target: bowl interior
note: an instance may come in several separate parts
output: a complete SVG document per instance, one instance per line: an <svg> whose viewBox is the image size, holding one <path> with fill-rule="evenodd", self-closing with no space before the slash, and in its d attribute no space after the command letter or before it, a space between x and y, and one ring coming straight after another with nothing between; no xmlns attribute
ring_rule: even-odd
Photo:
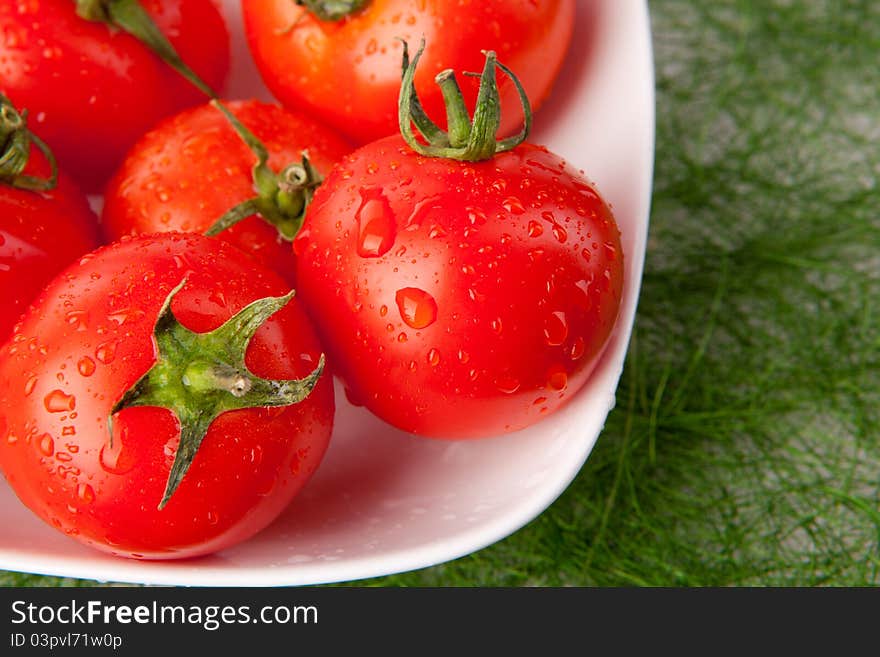
<svg viewBox="0 0 880 657"><path fill-rule="evenodd" d="M592 379L565 408L530 429L502 437L466 442L444 442L413 437L389 427L362 409L350 406L339 388L337 426L330 449L314 479L277 522L246 543L210 557L182 562L141 562L110 557L80 545L38 521L0 480L0 565L2 569L100 580L175 585L299 585L353 580L423 567L462 556L511 534L543 511L570 483L585 462L614 403L637 302L645 250L653 164L654 112L653 71L647 3L642 0L578 0L575 36L570 56L549 102L538 112L532 141L545 144L585 171L612 205L621 230L626 264L624 302L614 335ZM233 73L226 96L270 98L250 60L242 32L239 0L223 0L233 40Z"/></svg>

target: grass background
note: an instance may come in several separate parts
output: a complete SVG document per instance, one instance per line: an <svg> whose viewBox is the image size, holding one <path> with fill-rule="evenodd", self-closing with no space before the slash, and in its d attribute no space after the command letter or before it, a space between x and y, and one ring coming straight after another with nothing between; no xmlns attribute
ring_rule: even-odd
<svg viewBox="0 0 880 657"><path fill-rule="evenodd" d="M546 585L649 586L878 585L880 433L877 302L880 283L880 104L880 4L874 0L651 0L658 94L655 189L645 276L633 339L614 410L589 460L569 489L544 514L508 539L455 562L358 584L402 586L523 586ZM0 572L0 585L67 586L95 583Z"/></svg>

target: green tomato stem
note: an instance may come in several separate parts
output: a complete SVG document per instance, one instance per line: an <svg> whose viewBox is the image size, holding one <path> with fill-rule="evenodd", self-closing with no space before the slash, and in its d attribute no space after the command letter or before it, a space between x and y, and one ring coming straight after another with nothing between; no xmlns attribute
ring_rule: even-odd
<svg viewBox="0 0 880 657"><path fill-rule="evenodd" d="M84 19L95 22L103 22L121 29L135 37L192 84L210 98L216 98L217 94L185 63L171 44L142 6L138 0L75 0L77 14Z"/></svg>
<svg viewBox="0 0 880 657"><path fill-rule="evenodd" d="M232 208L211 225L205 234L214 237L255 213L277 229L280 237L287 241L292 241L302 226L306 210L312 199L315 191L322 181L321 175L310 163L307 153L303 152L301 162L289 165L277 175L268 165L269 153L264 144L222 103L215 99L211 104L222 113L241 139L258 159L251 171L257 196Z"/></svg>
<svg viewBox="0 0 880 657"><path fill-rule="evenodd" d="M27 128L27 112L23 110L20 114L7 97L0 92L0 182L21 189L31 191L48 191L57 187L58 169L56 160L50 148ZM50 177L46 179L22 174L29 161L32 144L36 145L46 157L50 165L51 171Z"/></svg>
<svg viewBox="0 0 880 657"><path fill-rule="evenodd" d="M253 336L266 320L286 305L293 298L293 291L284 296L262 298L250 304L217 329L207 333L194 333L179 323L171 309L171 301L186 283L185 279L170 292L158 314L153 335L157 355L155 363L113 406L108 423L112 441L112 416L126 408L148 406L167 408L174 413L180 424L180 439L163 496L158 505L158 509L163 509L181 483L213 421L220 415L231 410L289 406L303 401L314 389L324 369L324 355L320 357L317 367L306 378L295 380L265 380L251 373L245 363L245 354Z"/></svg>
<svg viewBox="0 0 880 657"><path fill-rule="evenodd" d="M490 159L497 153L512 150L527 139L532 126L532 109L526 93L519 80L508 68L497 62L497 55L491 51L484 51L486 62L480 78L480 85L472 122L468 117L462 93L451 71L442 71L435 80L440 85L446 107L448 132L441 131L425 116L414 87L415 72L425 47L424 40L416 54L409 62L408 48L404 43L403 63L404 71L399 100L399 128L404 139L411 148L422 155L473 162ZM499 68L512 80L518 93L523 110L524 122L523 129L516 136L501 140L497 139L501 118L500 100L495 69ZM413 130L413 124L425 141L417 138Z"/></svg>
<svg viewBox="0 0 880 657"><path fill-rule="evenodd" d="M333 22L341 20L361 10L368 4L369 0L295 0L296 5L303 6L320 20Z"/></svg>

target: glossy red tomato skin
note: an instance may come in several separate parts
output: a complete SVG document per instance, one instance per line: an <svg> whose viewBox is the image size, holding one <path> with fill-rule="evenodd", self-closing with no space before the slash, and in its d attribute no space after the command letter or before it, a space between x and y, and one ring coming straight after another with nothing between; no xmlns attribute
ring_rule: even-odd
<svg viewBox="0 0 880 657"><path fill-rule="evenodd" d="M106 419L114 403L154 363L153 325L164 298L184 277L187 282L171 305L182 324L199 333L214 329L255 298L287 293L286 283L223 242L196 235L164 234L121 241L90 254L53 280L0 353L0 431L0 466L18 497L42 519L77 540L120 556L166 559L208 554L245 540L272 521L313 474L325 451L332 429L334 398L327 374L303 403L280 409L248 409L223 413L211 426L185 478L165 507L158 509L179 436L178 422L168 410L151 407L128 408L114 415L114 439L111 445ZM253 373L268 378L302 378L315 368L322 348L296 299L260 327L246 353L246 363Z"/></svg>
<svg viewBox="0 0 880 657"><path fill-rule="evenodd" d="M231 208L255 196L252 169L257 159L218 110L207 104L183 112L162 122L136 143L107 187L102 218L103 231L109 241L127 235L165 231L204 232ZM270 151L269 165L275 172L301 160L301 153L306 150L314 167L324 174L351 149L350 145L330 129L312 119L288 111L277 105L253 101L235 101L226 103L236 116ZM294 283L296 265L290 243L281 239L275 228L256 215L221 233L222 237Z"/></svg>
<svg viewBox="0 0 880 657"><path fill-rule="evenodd" d="M469 164L417 156L397 137L390 137L362 148L341 162L319 190L295 247L299 255L299 290L353 399L396 427L418 434L446 438L473 438L510 432L529 426L566 403L588 379L615 324L622 294L623 258L618 227L607 204L581 174L544 148L525 144L488 162Z"/></svg>
<svg viewBox="0 0 880 657"><path fill-rule="evenodd" d="M14 324L47 282L76 259L98 247L99 242L98 220L84 195L65 175L61 173L57 187L50 191L41 192L22 190L0 182L0 342L10 336ZM42 155L34 149L29 163L23 174L47 178L50 174L50 168Z"/></svg>
<svg viewBox="0 0 880 657"><path fill-rule="evenodd" d="M427 111L439 124L445 124L444 104L433 77L446 67L458 71L481 71L485 61L481 50L495 50L500 61L517 73L535 109L544 102L557 76L572 36L576 0L473 0L453 3L446 0L371 0L362 11L336 23L320 21L293 2L285 0L242 0L247 38L255 60L269 89L284 105L310 110L360 145L398 132L397 103L400 88L402 47L397 38L405 39L414 51L423 36L427 45L416 76L416 87ZM523 117L519 101L511 81L499 75L502 101L502 133L516 132ZM461 77L460 81L470 108L474 104L477 84L475 80Z"/></svg>
<svg viewBox="0 0 880 657"><path fill-rule="evenodd" d="M36 2L0 2L0 86L17 106L30 110L30 128L53 146L62 168L68 170L87 192L99 192L132 143L162 118L204 100L204 96L133 37L106 24L87 21L75 15L75 2L68 0L40 0ZM229 68L229 38L223 17L211 0L142 0L142 4L181 56L213 89L222 89Z"/></svg>

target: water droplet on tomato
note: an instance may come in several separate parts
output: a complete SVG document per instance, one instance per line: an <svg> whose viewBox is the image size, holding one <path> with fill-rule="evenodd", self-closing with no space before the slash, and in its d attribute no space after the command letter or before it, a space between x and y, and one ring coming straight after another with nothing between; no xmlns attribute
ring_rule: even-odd
<svg viewBox="0 0 880 657"><path fill-rule="evenodd" d="M568 381L568 374L562 366L555 366L548 371L547 385L549 388L560 392L566 388Z"/></svg>
<svg viewBox="0 0 880 657"><path fill-rule="evenodd" d="M380 317L384 317L388 314L388 309L387 305L382 304L384 305L380 306L379 311Z"/></svg>
<svg viewBox="0 0 880 657"><path fill-rule="evenodd" d="M36 440L36 445L40 453L50 458L54 452L54 439L49 433L45 433Z"/></svg>
<svg viewBox="0 0 880 657"><path fill-rule="evenodd" d="M462 364L466 364L469 360L470 356L467 352L463 350L459 350L457 355L459 360Z"/></svg>
<svg viewBox="0 0 880 657"><path fill-rule="evenodd" d="M498 376L495 380L495 385L500 391L506 394L512 394L518 391L521 385L518 379L507 373Z"/></svg>
<svg viewBox="0 0 880 657"><path fill-rule="evenodd" d="M44 399L44 406L46 410L52 413L57 413L71 411L75 409L75 397L72 395L68 395L61 390L56 389L48 393Z"/></svg>
<svg viewBox="0 0 880 657"><path fill-rule="evenodd" d="M441 360L440 354L438 350L433 347L427 354L426 359L429 365L433 367L438 366Z"/></svg>
<svg viewBox="0 0 880 657"><path fill-rule="evenodd" d="M423 329L434 323L437 317L437 304L433 297L427 292L418 288L409 287L398 290L396 294L396 300L401 317L407 325L415 329Z"/></svg>
<svg viewBox="0 0 880 657"><path fill-rule="evenodd" d="M71 436L76 434L76 431L75 426L71 425L67 425L62 428L62 432L61 432L63 436Z"/></svg>
<svg viewBox="0 0 880 657"><path fill-rule="evenodd" d="M501 334L503 331L503 326L502 322L500 318L497 318L491 321L490 325L493 331L497 334Z"/></svg>
<svg viewBox="0 0 880 657"><path fill-rule="evenodd" d="M578 336L574 341L570 350L570 356L572 360L576 361L583 357L585 350L585 342L582 336Z"/></svg>
<svg viewBox="0 0 880 657"><path fill-rule="evenodd" d="M121 435L114 436L113 440L108 440L101 449L99 456L99 461L103 469L107 472L111 474L121 475L129 472L135 467L136 461L135 457L127 447L124 439L127 437L127 432L123 431Z"/></svg>
<svg viewBox="0 0 880 657"><path fill-rule="evenodd" d="M72 326L78 331L85 331L87 328L88 313L85 311L76 310L70 311L65 315L65 321Z"/></svg>
<svg viewBox="0 0 880 657"><path fill-rule="evenodd" d="M604 245L605 254L607 259L611 261L615 260L617 256L617 250L615 246L610 242L606 242Z"/></svg>
<svg viewBox="0 0 880 657"><path fill-rule="evenodd" d="M95 499L95 493L92 487L89 484L81 483L77 486L77 490L76 494L78 499L85 504L91 504Z"/></svg>
<svg viewBox="0 0 880 657"><path fill-rule="evenodd" d="M545 321L544 332L545 340L549 346L559 346L565 341L568 335L568 324L565 312L561 311L555 311L550 314Z"/></svg>
<svg viewBox="0 0 880 657"><path fill-rule="evenodd" d="M209 510L207 513L207 519L208 523L212 525L216 525L219 520L217 512L213 510Z"/></svg>
<svg viewBox="0 0 880 657"><path fill-rule="evenodd" d="M87 377L91 376L95 372L96 366L95 362L88 356L84 356L78 361L77 366L78 371L82 376Z"/></svg>
<svg viewBox="0 0 880 657"><path fill-rule="evenodd" d="M537 221L533 220L528 223L528 235L533 238L541 236L543 233L543 226Z"/></svg>
<svg viewBox="0 0 880 657"><path fill-rule="evenodd" d="M589 310L592 306L592 302L590 294L590 282L582 279L576 282L575 285L581 294L579 295L581 304L583 305L585 310Z"/></svg>
<svg viewBox="0 0 880 657"><path fill-rule="evenodd" d="M37 376L32 374L27 380L25 384L24 390L24 394L27 396L31 394L37 382Z"/></svg>
<svg viewBox="0 0 880 657"><path fill-rule="evenodd" d="M502 205L506 210L512 214L516 215L520 215L524 214L526 210L520 199L511 196L507 198L503 201Z"/></svg>
<svg viewBox="0 0 880 657"><path fill-rule="evenodd" d="M101 362L105 364L111 364L114 360L116 355L117 341L108 341L98 346L95 352L95 357Z"/></svg>
<svg viewBox="0 0 880 657"><path fill-rule="evenodd" d="M356 214L358 226L357 252L362 257L381 257L393 246L396 235L396 227L393 214L386 198L379 192L366 193L362 190L363 201Z"/></svg>
<svg viewBox="0 0 880 657"><path fill-rule="evenodd" d="M554 224L552 230L554 236L558 242L562 243L566 243L568 237L567 232L562 226L558 224Z"/></svg>

